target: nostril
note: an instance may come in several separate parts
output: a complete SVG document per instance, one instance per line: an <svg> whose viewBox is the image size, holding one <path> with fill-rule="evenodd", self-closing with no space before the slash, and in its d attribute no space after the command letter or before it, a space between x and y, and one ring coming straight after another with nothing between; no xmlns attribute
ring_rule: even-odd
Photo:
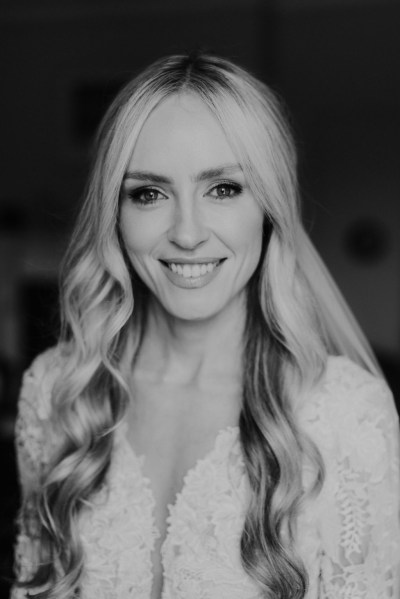
<svg viewBox="0 0 400 599"><path fill-rule="evenodd" d="M182 227L178 226L171 229L168 235L168 240L183 249L187 250L191 250L197 247L203 243L208 239L209 235L206 229L199 227Z"/></svg>

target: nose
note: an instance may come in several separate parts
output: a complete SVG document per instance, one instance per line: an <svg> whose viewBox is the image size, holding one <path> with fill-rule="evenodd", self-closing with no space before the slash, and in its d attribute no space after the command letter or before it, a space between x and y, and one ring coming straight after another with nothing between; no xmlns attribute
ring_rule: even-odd
<svg viewBox="0 0 400 599"><path fill-rule="evenodd" d="M209 232L204 222L204 219L194 202L183 202L177 204L174 209L171 225L168 232L168 240L181 248L188 250L193 250L207 240L209 236Z"/></svg>

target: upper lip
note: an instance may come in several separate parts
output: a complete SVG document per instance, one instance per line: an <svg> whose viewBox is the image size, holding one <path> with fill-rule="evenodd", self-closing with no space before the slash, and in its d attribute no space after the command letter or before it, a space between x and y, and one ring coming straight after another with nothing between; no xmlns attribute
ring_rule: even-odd
<svg viewBox="0 0 400 599"><path fill-rule="evenodd" d="M189 258L178 257L174 258L164 258L159 261L163 262L170 264L170 263L181 264L207 264L220 261L226 259L225 257L220 258L212 257L214 258L209 257L201 258L203 257L193 258Z"/></svg>

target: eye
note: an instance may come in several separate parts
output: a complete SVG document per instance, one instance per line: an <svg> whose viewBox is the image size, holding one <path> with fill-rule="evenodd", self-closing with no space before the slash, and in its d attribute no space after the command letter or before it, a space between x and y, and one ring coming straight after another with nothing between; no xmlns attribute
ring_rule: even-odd
<svg viewBox="0 0 400 599"><path fill-rule="evenodd" d="M208 193L211 197L219 199L231 198L240 194L243 190L242 186L236 183L232 182L222 182L217 185L213 186Z"/></svg>
<svg viewBox="0 0 400 599"><path fill-rule="evenodd" d="M127 196L131 199L132 202L141 205L150 205L154 204L160 200L164 200L167 199L167 196L155 188L149 187L142 187L137 189L131 190L127 192Z"/></svg>

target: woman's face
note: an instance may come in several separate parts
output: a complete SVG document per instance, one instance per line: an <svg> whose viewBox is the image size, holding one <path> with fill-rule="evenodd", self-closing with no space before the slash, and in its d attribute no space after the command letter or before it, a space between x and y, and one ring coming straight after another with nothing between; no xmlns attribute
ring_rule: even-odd
<svg viewBox="0 0 400 599"><path fill-rule="evenodd" d="M243 292L259 261L262 243L263 211L253 196L235 157L218 122L201 100L194 95L184 94L172 96L165 100L150 114L139 135L124 179L121 193L120 226L122 238L134 269L167 313L180 319L191 320L205 319L215 316L234 302L243 307Z"/></svg>

